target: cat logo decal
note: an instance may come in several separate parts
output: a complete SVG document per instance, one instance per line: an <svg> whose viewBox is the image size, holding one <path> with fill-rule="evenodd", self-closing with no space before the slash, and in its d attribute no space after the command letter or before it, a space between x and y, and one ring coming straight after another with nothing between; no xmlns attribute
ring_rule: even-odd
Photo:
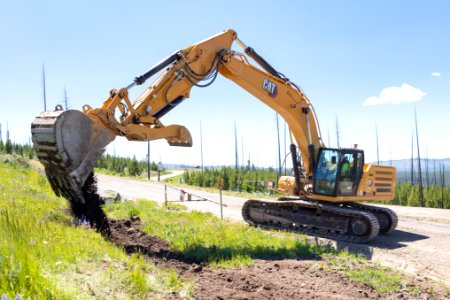
<svg viewBox="0 0 450 300"><path fill-rule="evenodd" d="M262 85L263 90L267 91L270 97L274 98L276 97L278 93L278 89L276 84L268 79L266 77L263 82L263 87Z"/></svg>

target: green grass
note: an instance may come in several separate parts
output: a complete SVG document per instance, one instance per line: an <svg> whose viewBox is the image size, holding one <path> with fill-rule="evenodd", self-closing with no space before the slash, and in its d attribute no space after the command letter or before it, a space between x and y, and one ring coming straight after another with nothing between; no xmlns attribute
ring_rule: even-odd
<svg viewBox="0 0 450 300"><path fill-rule="evenodd" d="M334 251L329 248L321 247L308 243L305 236L286 232L264 231L238 223L228 222L223 222L212 214L199 212L185 212L180 204L167 210L158 206L155 202L143 200L136 203L127 202L123 203L116 203L106 206L105 210L110 217L117 218L128 217L132 215L140 217L145 226L143 230L150 235L157 236L169 242L172 250L183 253L187 257L219 267L226 267L245 266L253 263L253 259L264 258L309 258L314 255Z"/></svg>
<svg viewBox="0 0 450 300"><path fill-rule="evenodd" d="M187 212L182 205L171 206L167 209L159 206L155 201L139 200L134 203L130 202L109 204L105 208L108 215L114 218L126 218L130 216L138 216L145 225L143 230L151 235L159 237L169 242L172 250L182 253L187 257L209 264L214 267L239 267L253 264L255 259L281 259L286 258L301 259L316 258L322 256L322 260L317 260L316 265L323 271L336 271L356 282L362 282L380 293L390 293L403 289L406 285L399 274L378 264L372 263L360 255L356 255L343 251L338 252L329 247L323 247L307 242L305 236L287 232L269 231L263 231L238 223L224 222L209 213L195 212ZM416 285L411 289L420 289Z"/></svg>
<svg viewBox="0 0 450 300"><path fill-rule="evenodd" d="M343 251L342 251L333 256L324 255L324 261L326 262L322 267L326 270L332 270L337 271L354 281L364 283L378 292L385 293L391 293L402 289L406 286L403 282L402 276L396 272L390 269L369 261L361 255L356 255Z"/></svg>
<svg viewBox="0 0 450 300"><path fill-rule="evenodd" d="M183 283L173 271L160 270L137 255L128 256L120 249L89 228L73 225L73 221L67 213L68 205L66 200L55 196L47 182L37 171L26 167L26 161L18 157L1 155L0 160L0 295L7 295L10 299L20 294L22 298L43 299L108 299L115 298L128 299L157 298L161 295L176 293L190 298L191 284Z"/></svg>

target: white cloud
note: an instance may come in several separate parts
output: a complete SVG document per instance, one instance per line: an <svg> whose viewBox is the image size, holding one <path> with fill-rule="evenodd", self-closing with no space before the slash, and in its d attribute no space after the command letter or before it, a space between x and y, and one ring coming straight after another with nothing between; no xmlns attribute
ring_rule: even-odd
<svg viewBox="0 0 450 300"><path fill-rule="evenodd" d="M417 88L414 87L404 82L400 87L393 86L395 87L389 87L385 88L380 92L379 96L372 96L366 99L362 104L362 106L367 106L383 104L396 104L412 102L417 102L421 100L426 94L426 93Z"/></svg>
<svg viewBox="0 0 450 300"><path fill-rule="evenodd" d="M439 72L435 72L431 73L431 76L436 77L440 77L441 75L441 73Z"/></svg>

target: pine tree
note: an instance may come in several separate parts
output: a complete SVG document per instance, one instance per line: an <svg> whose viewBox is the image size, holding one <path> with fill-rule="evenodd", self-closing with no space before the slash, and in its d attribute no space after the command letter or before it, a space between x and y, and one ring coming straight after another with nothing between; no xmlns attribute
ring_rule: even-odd
<svg viewBox="0 0 450 300"><path fill-rule="evenodd" d="M13 145L9 139L6 141L5 148L5 152L8 154L12 154L13 150Z"/></svg>
<svg viewBox="0 0 450 300"><path fill-rule="evenodd" d="M133 158L131 162L129 168L128 166L128 171L129 175L134 176L139 176L141 174L142 170L139 166L138 161L137 161L135 156L133 156Z"/></svg>

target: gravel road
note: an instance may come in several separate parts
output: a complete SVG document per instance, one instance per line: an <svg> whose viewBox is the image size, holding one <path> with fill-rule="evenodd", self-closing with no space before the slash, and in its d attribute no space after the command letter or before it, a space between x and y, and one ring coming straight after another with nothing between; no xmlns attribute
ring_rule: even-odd
<svg viewBox="0 0 450 300"><path fill-rule="evenodd" d="M345 249L354 253L362 253L368 258L379 262L384 265L396 268L418 277L436 280L450 286L450 210L391 206L385 206L394 210L399 215L399 224L396 230L386 235L380 236L368 244L357 244L338 242L322 239L311 238L313 240L322 243L329 244L339 249ZM165 192L164 185L156 182L149 182L98 174L98 190L103 197L118 192L124 199L134 199L141 198L150 199L161 203L165 202ZM220 217L219 194L206 192L187 188L182 189L192 195L192 201L182 203L190 209L210 212ZM242 221L241 208L245 199L238 197L223 195L223 216L228 219ZM167 192L168 201L180 201L180 190L168 187ZM208 200L198 201L203 198Z"/></svg>

